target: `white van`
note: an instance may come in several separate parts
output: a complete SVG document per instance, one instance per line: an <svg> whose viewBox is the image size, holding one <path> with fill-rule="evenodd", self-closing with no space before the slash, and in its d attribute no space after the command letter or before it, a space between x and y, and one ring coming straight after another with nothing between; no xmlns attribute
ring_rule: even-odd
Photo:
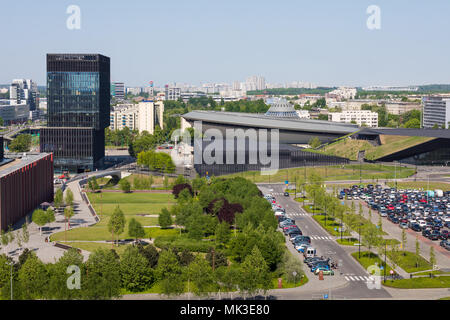
<svg viewBox="0 0 450 320"><path fill-rule="evenodd" d="M308 247L304 250L303 254L305 258L311 258L316 256L316 249L312 247Z"/></svg>

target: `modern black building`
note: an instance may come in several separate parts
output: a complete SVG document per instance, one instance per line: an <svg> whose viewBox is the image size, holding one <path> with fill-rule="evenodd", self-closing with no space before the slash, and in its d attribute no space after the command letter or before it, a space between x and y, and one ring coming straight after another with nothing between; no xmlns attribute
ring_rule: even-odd
<svg viewBox="0 0 450 320"><path fill-rule="evenodd" d="M104 129L109 126L110 94L110 58L99 54L47 54L47 128L42 128L40 138L41 152L52 152L54 156L54 165L55 171L61 171L82 172L102 167L105 150Z"/></svg>
<svg viewBox="0 0 450 320"><path fill-rule="evenodd" d="M215 160L211 161L205 158L208 149L212 150L211 147L214 142L203 141L194 145L194 167L197 173L201 176L212 175L217 176L241 172L267 170L302 167L309 167L331 165L341 165L350 163L349 159L340 157L305 151L301 148L287 144L278 144L273 147L276 148L275 154L270 141L264 147L258 143L251 143L247 139L243 144L239 145L236 140L228 144L230 140L219 140L215 142L217 147L210 154ZM265 159L261 157L263 154Z"/></svg>
<svg viewBox="0 0 450 320"><path fill-rule="evenodd" d="M415 165L431 165L448 166L450 163L450 130L446 129L418 129L396 128L364 128L352 136L360 140L371 140L373 145L381 145L380 135L392 135L406 137L427 137L428 139L420 143L410 147L406 147L376 159L376 161L390 162L395 161Z"/></svg>

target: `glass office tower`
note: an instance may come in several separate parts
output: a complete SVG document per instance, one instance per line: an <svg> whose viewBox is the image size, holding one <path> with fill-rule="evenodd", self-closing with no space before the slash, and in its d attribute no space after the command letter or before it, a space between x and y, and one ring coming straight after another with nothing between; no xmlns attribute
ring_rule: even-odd
<svg viewBox="0 0 450 320"><path fill-rule="evenodd" d="M93 170L102 167L105 150L104 129L109 126L110 94L110 58L99 54L47 54L47 128L41 129L41 152L54 152L54 165L55 171L83 172L87 170Z"/></svg>

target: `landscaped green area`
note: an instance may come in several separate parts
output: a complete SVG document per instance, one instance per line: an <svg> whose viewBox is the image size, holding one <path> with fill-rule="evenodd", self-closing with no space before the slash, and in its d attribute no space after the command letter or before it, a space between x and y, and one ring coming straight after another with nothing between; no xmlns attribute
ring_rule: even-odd
<svg viewBox="0 0 450 320"><path fill-rule="evenodd" d="M272 175L261 175L261 171L250 171L222 176L225 178L230 178L238 176L243 177L256 183L267 182L271 182L275 183L289 181L290 185L294 183L297 178L297 183L304 183L305 177L309 176L312 172L323 177L328 181L345 180L360 180L360 169L361 171L361 178L375 181L378 179L394 179L395 176L398 178L406 178L414 174L415 170L411 168L397 166L395 175L395 169L396 167L376 164L364 164L360 165L350 165L334 166L314 167L281 169Z"/></svg>
<svg viewBox="0 0 450 320"><path fill-rule="evenodd" d="M414 276L419 276L424 275L428 276L430 273L434 275L450 275L450 272L445 272L438 270L431 270L433 271L429 271L414 273Z"/></svg>
<svg viewBox="0 0 450 320"><path fill-rule="evenodd" d="M110 243L88 242L73 242L67 241L69 242L59 241L62 243L71 246L71 247L76 248L87 251L92 252L100 248L107 249L114 249L119 255L123 254L123 253L129 244L126 245L122 244L112 246L112 244Z"/></svg>
<svg viewBox="0 0 450 320"><path fill-rule="evenodd" d="M427 277L419 277L410 279L388 280L384 284L385 286L397 288L407 289L434 288L450 288L450 276L442 276L433 278Z"/></svg>
<svg viewBox="0 0 450 320"><path fill-rule="evenodd" d="M278 287L278 278L283 279L283 288L290 288L305 284L308 280L302 268L302 262L287 249L285 236L277 230L278 224L268 201L262 197L258 187L250 181L241 178L223 179L213 177L208 180L199 177L189 181L176 179L181 183L173 185L172 194L142 193L88 193L91 203L97 208L104 206L100 222L90 227L81 227L53 235L51 239L91 253L86 263L77 250L68 250L58 262L45 264L31 251L22 253L13 269L15 279L19 279L14 285L14 299L112 299L126 293L154 292L171 296L175 296L187 291L198 297L204 297L212 293L238 290L240 296L250 297ZM161 227L144 227L136 220L154 218L135 215L142 210L141 204L153 208L173 202L168 209L163 207L159 213L158 221ZM83 284L81 290L71 291L65 289L67 266L77 265L80 269ZM9 294L7 257L0 255L0 297L5 298ZM118 245L111 241L124 238L141 239L147 237L155 238L152 245ZM56 208L62 208L62 191L55 194ZM64 199L65 204L73 203L68 190ZM76 213L70 220L76 224ZM38 221L38 215L34 213L33 221ZM107 205L116 205L113 211ZM174 223L180 228L171 228ZM64 213L71 217L69 210Z"/></svg>
<svg viewBox="0 0 450 320"><path fill-rule="evenodd" d="M450 183L440 182L414 181L410 181L412 182L397 182L397 189L417 189L432 190L439 189L445 191L449 191L450 189ZM392 188L395 187L395 182L388 182L387 185Z"/></svg>
<svg viewBox="0 0 450 320"><path fill-rule="evenodd" d="M166 184L167 182L167 187L164 186L164 176L151 176L143 174L132 174L128 176L121 179L129 182L131 186L131 190L143 190L160 189L162 190L170 188L175 182L176 178L171 177L167 177ZM105 177L97 179L98 184L102 190L120 190L119 180L112 178Z"/></svg>
<svg viewBox="0 0 450 320"><path fill-rule="evenodd" d="M112 236L108 229L108 222L115 208L120 207L127 221L134 218L144 226L153 226L158 225L158 217L145 217L138 214L158 215L163 208L170 207L174 202L173 194L163 193L89 193L88 191L87 195L90 201L100 218L99 222L93 226L76 228L70 230L66 232L62 231L51 236L52 241L67 241L81 240L90 241L111 240ZM158 233L159 228L145 228L146 233L148 238L154 238ZM125 224L124 232L118 235L118 239L129 239L128 230L128 223ZM179 231L168 229L162 231L166 234L179 233Z"/></svg>
<svg viewBox="0 0 450 320"><path fill-rule="evenodd" d="M354 246L359 243L358 239L354 238L344 238L341 240L340 238L336 240L339 244L344 245L350 246Z"/></svg>
<svg viewBox="0 0 450 320"><path fill-rule="evenodd" d="M355 252L351 254L353 258L357 261L367 270L368 267L373 265L377 265L379 267L383 266L382 274L383 276L384 270L386 270L386 274L389 275L391 270L393 270L390 266L385 264L383 260L379 258L377 254L367 251L361 251L360 256L359 258L359 252Z"/></svg>
<svg viewBox="0 0 450 320"><path fill-rule="evenodd" d="M423 137L416 137L385 135L380 135L381 145L379 146L374 146L365 140L345 139L341 139L336 142L330 144L321 149L315 151L315 152L348 158L351 160L357 160L357 158L359 151L365 150L365 158L369 160L374 160L402 150L434 139L435 138Z"/></svg>
<svg viewBox="0 0 450 320"><path fill-rule="evenodd" d="M387 255L390 260L395 261L397 265L407 272L410 273L426 270L432 269L432 265L425 259L421 255L417 256L415 253L407 251L399 251L394 253L388 250Z"/></svg>
<svg viewBox="0 0 450 320"><path fill-rule="evenodd" d="M339 228L341 227L341 224L335 221L335 219L329 216L325 219L325 215L314 215L313 218L316 221L331 235L334 236L340 236L342 232L339 232ZM347 230L343 232L342 233L343 236L350 236L350 234Z"/></svg>

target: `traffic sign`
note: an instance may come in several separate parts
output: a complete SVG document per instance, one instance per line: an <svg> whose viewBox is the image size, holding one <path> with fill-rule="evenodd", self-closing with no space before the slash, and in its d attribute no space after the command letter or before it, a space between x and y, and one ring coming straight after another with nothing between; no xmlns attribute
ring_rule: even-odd
<svg viewBox="0 0 450 320"><path fill-rule="evenodd" d="M288 179L287 181L286 179L285 184L288 185L289 183Z"/></svg>

